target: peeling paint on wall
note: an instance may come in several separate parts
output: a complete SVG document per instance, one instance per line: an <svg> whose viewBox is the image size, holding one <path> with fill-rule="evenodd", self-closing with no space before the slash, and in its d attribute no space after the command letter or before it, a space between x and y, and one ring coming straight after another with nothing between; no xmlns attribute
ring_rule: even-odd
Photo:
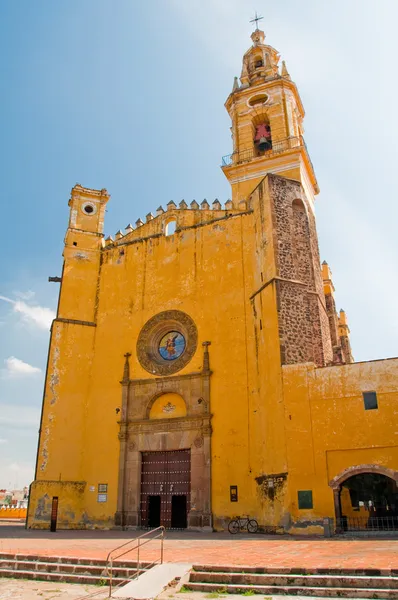
<svg viewBox="0 0 398 600"><path fill-rule="evenodd" d="M57 389L60 380L59 375L59 369L60 351L59 346L61 338L60 328L54 323L53 326L52 357L48 374L48 384L49 394L48 398L50 407L56 404L58 398ZM49 452L49 443L51 432L51 428L54 418L54 414L50 412L47 416L47 423L42 434L41 443L41 456L40 471L44 472L48 464Z"/></svg>
<svg viewBox="0 0 398 600"><path fill-rule="evenodd" d="M285 491L286 482L288 473L281 473L277 474L262 475L257 477L256 476L255 480L259 487L261 491L262 496L266 499L273 501L281 496Z"/></svg>

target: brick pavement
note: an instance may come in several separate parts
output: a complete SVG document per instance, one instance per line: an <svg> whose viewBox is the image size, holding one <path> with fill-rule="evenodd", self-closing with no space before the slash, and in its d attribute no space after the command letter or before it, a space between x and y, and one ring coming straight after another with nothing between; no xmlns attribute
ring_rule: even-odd
<svg viewBox="0 0 398 600"><path fill-rule="evenodd" d="M332 568L398 568L398 540L389 538L353 539L343 538L323 539L293 538L289 536L238 535L233 537L227 533L206 534L187 532L167 532L165 543L165 560L172 562L191 562L197 564L232 565L253 565L275 567ZM46 531L25 530L21 525L0 525L0 552L7 552L31 554L98 558L106 558L108 552L116 546L136 536L138 532L100 531L60 531L53 533ZM153 560L159 551L150 543L142 552L142 560ZM127 558L134 560L132 555Z"/></svg>

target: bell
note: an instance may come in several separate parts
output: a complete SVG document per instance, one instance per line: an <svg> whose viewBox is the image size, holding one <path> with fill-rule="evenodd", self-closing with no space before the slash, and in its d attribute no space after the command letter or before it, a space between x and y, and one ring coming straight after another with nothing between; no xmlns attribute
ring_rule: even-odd
<svg viewBox="0 0 398 600"><path fill-rule="evenodd" d="M258 150L261 151L266 151L270 146L269 142L265 137L261 137L258 143Z"/></svg>

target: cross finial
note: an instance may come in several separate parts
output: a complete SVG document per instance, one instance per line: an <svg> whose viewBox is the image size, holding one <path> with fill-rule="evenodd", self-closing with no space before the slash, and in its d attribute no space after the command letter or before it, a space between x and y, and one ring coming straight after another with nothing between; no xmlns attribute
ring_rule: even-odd
<svg viewBox="0 0 398 600"><path fill-rule="evenodd" d="M255 18L251 20L250 19L250 23L255 23L256 29L257 31L258 27L258 21L262 20L263 18L262 16L258 16L256 11L255 13Z"/></svg>

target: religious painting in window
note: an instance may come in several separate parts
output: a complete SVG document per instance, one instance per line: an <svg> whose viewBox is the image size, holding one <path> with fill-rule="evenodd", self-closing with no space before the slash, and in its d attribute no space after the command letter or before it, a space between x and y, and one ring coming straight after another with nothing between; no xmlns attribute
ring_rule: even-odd
<svg viewBox="0 0 398 600"><path fill-rule="evenodd" d="M259 156L263 154L272 148L271 128L267 123L263 123L256 126L256 130L254 139L254 143L257 154Z"/></svg>
<svg viewBox="0 0 398 600"><path fill-rule="evenodd" d="M172 331L164 335L161 340L159 344L159 352L162 358L166 360L175 360L181 356L185 349L185 340L184 336L180 333L176 331Z"/></svg>

